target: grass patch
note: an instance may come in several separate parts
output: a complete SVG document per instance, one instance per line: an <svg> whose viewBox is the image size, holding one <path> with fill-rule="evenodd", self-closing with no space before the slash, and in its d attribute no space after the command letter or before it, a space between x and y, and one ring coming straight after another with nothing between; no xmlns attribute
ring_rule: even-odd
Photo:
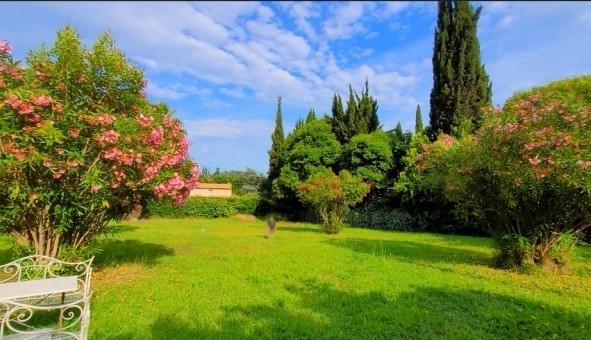
<svg viewBox="0 0 591 340"><path fill-rule="evenodd" d="M337 235L324 235L315 225L280 222L274 240L267 240L265 222L234 219L153 219L121 225L115 237L101 239L98 246L104 250L97 256L92 288L94 292L90 336L97 339L297 338L410 338L414 339L459 338L587 338L591 331L591 277L591 250L587 247L578 248L572 263L571 275L524 274L496 269L491 266L493 254L490 239L417 233L390 232L350 228ZM8 258L8 237L0 238L0 259Z"/></svg>

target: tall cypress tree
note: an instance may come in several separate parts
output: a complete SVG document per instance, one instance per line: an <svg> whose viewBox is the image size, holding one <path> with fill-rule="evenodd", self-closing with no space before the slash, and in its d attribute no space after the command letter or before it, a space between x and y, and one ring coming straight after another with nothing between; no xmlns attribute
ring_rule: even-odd
<svg viewBox="0 0 591 340"><path fill-rule="evenodd" d="M378 106L377 101L369 93L369 88L367 78L360 97L349 84L349 96L346 109L343 112L343 105L340 95L334 94L332 106L332 130L341 144L345 144L354 136L359 134L370 133L379 129L379 119L377 113Z"/></svg>
<svg viewBox="0 0 591 340"><path fill-rule="evenodd" d="M347 133L347 126L345 120L345 116L342 101L340 96L336 92L333 97L332 108L331 110L332 114L331 125L332 123L332 130L335 135L341 144L345 144Z"/></svg>
<svg viewBox="0 0 591 340"><path fill-rule="evenodd" d="M492 94L492 85L481 61L480 48L477 36L477 23L480 15L481 7L474 10L468 1L440 1L438 3L438 14L434 45L433 64L433 76L434 82L430 100L431 107L430 116L430 126L433 134L440 132L457 135L457 128L464 119L469 120L473 128L478 127L482 118L482 107L490 105Z"/></svg>
<svg viewBox="0 0 591 340"><path fill-rule="evenodd" d="M348 142L351 137L358 133L363 123L363 117L360 117L358 110L358 97L356 93L352 89L351 85L349 83L349 98L347 102L347 107L345 112L346 132L346 137L343 144Z"/></svg>
<svg viewBox="0 0 591 340"><path fill-rule="evenodd" d="M305 123L308 123L313 121L316 120L316 117L314 109L312 109L314 108L310 109L307 115Z"/></svg>
<svg viewBox="0 0 591 340"><path fill-rule="evenodd" d="M398 122L394 130L394 134L400 139L398 140L402 140L403 136L403 131L402 126L400 122Z"/></svg>
<svg viewBox="0 0 591 340"><path fill-rule="evenodd" d="M418 104L417 107L416 111L415 126L415 133L418 133L423 131L422 113L421 110L420 104Z"/></svg>
<svg viewBox="0 0 591 340"><path fill-rule="evenodd" d="M358 98L358 114L360 121L360 126L358 126L358 129L355 134L368 133L375 132L379 127L379 119L377 115L377 101L371 96L369 94L368 80L366 78L365 84L365 88L362 92L362 95L360 99Z"/></svg>
<svg viewBox="0 0 591 340"><path fill-rule="evenodd" d="M282 111L281 109L282 99L279 95L277 102L276 116L275 123L275 128L273 132L271 137L272 141L272 145L268 153L269 155L269 168L268 179L270 183L279 176L280 167L279 160L280 153L282 145L285 139L282 120Z"/></svg>

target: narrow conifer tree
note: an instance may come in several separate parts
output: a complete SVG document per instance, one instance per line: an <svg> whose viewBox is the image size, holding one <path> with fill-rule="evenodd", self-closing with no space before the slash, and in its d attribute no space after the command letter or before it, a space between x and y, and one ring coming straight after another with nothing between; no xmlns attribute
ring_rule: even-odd
<svg viewBox="0 0 591 340"><path fill-rule="evenodd" d="M438 3L438 14L434 45L433 64L433 78L434 82L430 100L430 125L433 136L440 132L456 135L458 126L465 120L469 121L473 128L478 128L482 118L482 107L490 105L492 94L492 85L481 61L480 47L477 36L477 24L482 6L474 10L468 1L440 1Z"/></svg>
<svg viewBox="0 0 591 340"><path fill-rule="evenodd" d="M415 126L415 133L418 133L423 131L423 127L422 116L421 108L419 104L418 103L416 111Z"/></svg>

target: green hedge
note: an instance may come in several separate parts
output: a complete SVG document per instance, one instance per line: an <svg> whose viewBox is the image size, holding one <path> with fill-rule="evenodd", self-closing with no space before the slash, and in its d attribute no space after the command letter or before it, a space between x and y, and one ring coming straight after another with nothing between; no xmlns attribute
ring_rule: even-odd
<svg viewBox="0 0 591 340"><path fill-rule="evenodd" d="M259 195L244 195L244 196L224 198L210 197L189 197L182 206L175 206L169 201L149 201L145 209L145 215L149 217L182 218L185 217L197 217L208 218L227 217L236 213L244 213L253 214L258 203L259 199Z"/></svg>
<svg viewBox="0 0 591 340"><path fill-rule="evenodd" d="M378 207L371 205L365 205L367 206L350 211L345 221L352 226L365 228L387 230L394 230L409 231L418 229L412 216L405 211L386 207Z"/></svg>

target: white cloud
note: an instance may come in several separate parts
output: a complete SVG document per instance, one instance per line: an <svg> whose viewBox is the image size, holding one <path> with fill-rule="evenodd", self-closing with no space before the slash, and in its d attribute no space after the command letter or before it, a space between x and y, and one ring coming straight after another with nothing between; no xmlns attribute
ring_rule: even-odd
<svg viewBox="0 0 591 340"><path fill-rule="evenodd" d="M229 88L223 88L223 87L219 89L219 91L220 93L234 98L245 98L246 96L246 94L242 89L238 88L233 89Z"/></svg>
<svg viewBox="0 0 591 340"><path fill-rule="evenodd" d="M349 2L344 5L334 5L335 10L334 11L332 17L327 20L323 28L326 37L330 39L349 38L363 30L363 26L360 20L362 18L364 11L364 7L368 3L358 2Z"/></svg>
<svg viewBox="0 0 591 340"><path fill-rule="evenodd" d="M240 120L236 120L221 118L210 118L206 119L184 120L183 124L188 134L190 139L197 138L210 137L226 139L235 139L240 137L259 138L263 138L268 139L272 131L274 125L273 121L262 119Z"/></svg>

